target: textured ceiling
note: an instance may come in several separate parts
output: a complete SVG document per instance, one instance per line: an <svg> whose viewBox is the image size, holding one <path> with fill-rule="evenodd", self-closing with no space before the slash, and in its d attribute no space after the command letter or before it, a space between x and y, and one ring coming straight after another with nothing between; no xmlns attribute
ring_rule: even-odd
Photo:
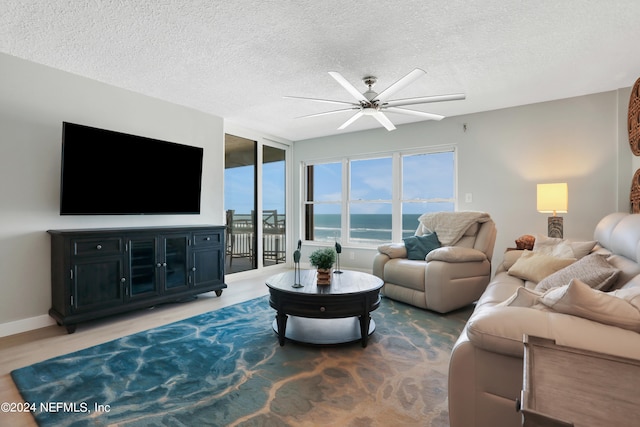
<svg viewBox="0 0 640 427"><path fill-rule="evenodd" d="M351 113L301 119L295 117L336 109L328 104L283 99L284 94L352 101L350 95L326 72L337 71L359 89L366 90L360 79L366 75L377 75L379 92L418 66L428 74L394 96L398 98L464 92L467 100L415 106L410 108L452 116L630 87L640 75L640 0L550 0L528 1L406 0L386 1L302 0L222 1L200 0L91 0L3 0L0 6L0 51L5 53L220 116L233 123L276 136L294 140L374 128L387 132L371 117L364 117L343 131L336 130ZM388 113L395 125L421 120L415 117Z"/></svg>

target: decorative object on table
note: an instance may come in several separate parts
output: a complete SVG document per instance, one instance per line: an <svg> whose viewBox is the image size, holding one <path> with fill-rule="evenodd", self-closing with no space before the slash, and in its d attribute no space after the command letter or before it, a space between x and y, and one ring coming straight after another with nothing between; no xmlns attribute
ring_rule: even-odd
<svg viewBox="0 0 640 427"><path fill-rule="evenodd" d="M317 271L317 285L327 285L331 284L331 269L336 259L336 253L333 248L324 248L316 250L310 254L309 259L312 266L316 267Z"/></svg>
<svg viewBox="0 0 640 427"><path fill-rule="evenodd" d="M553 216L548 217L548 237L563 238L563 218L555 214L560 213L568 213L568 187L567 183L551 183L549 184L537 184L537 210L542 213L553 213Z"/></svg>
<svg viewBox="0 0 640 427"><path fill-rule="evenodd" d="M298 240L297 248L294 252L293 256L294 264L294 283L291 287L298 288L304 287L301 283L300 276L300 266L299 264L301 256L301 240Z"/></svg>
<svg viewBox="0 0 640 427"><path fill-rule="evenodd" d="M640 156L640 78L638 78L635 83L631 92L628 110L628 128L629 142L632 153L637 156Z"/></svg>
<svg viewBox="0 0 640 427"><path fill-rule="evenodd" d="M341 244L336 241L335 243L336 259L336 270L334 270L334 274L342 274L342 272L340 269L340 255L342 251L342 249Z"/></svg>
<svg viewBox="0 0 640 427"><path fill-rule="evenodd" d="M533 249L535 242L535 236L531 235L522 235L517 239L515 240L516 248L516 249L523 250L533 250Z"/></svg>

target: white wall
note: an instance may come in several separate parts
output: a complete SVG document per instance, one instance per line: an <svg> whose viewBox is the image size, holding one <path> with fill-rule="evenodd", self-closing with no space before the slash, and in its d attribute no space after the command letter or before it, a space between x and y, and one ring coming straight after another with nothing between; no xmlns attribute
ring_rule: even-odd
<svg viewBox="0 0 640 427"><path fill-rule="evenodd" d="M424 122L401 126L391 132L381 129L295 142L294 159L298 165L302 161L338 156L386 151L441 144L455 144L458 148L458 210L477 210L489 212L497 224L498 234L494 255L494 268L501 259L505 248L514 246L514 240L522 234L547 234L547 215L536 212L536 183L567 181L569 190L569 212L564 215L564 237L579 239L592 239L594 226L605 214L619 210L628 210L628 194L631 177L631 153L625 140L620 134L621 119L626 120L626 110L622 106L630 90L616 91L507 109L447 118L439 122ZM369 269L375 250L346 247L340 263L342 267ZM299 196L300 167L296 167L295 187L294 196ZM464 203L465 193L472 193L473 203ZM295 203L299 210L301 201L297 197ZM355 260L349 260L350 251L354 253Z"/></svg>
<svg viewBox="0 0 640 427"><path fill-rule="evenodd" d="M0 337L4 330L16 331L38 326L51 321L47 314L50 304L50 241L46 230L60 228L128 227L156 225L224 224L223 201L223 120L217 117L2 54L0 54L0 311ZM204 148L201 215L110 216L59 216L59 197L61 138L61 123L67 121L200 147ZM113 173L113 171L96 171L96 173Z"/></svg>

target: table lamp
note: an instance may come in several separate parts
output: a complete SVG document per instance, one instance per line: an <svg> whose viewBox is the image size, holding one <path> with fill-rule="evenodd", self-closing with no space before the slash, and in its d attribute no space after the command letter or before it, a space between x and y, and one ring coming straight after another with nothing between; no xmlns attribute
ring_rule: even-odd
<svg viewBox="0 0 640 427"><path fill-rule="evenodd" d="M553 213L553 216L548 217L548 237L563 238L563 218L555 214L560 213L568 213L568 187L567 183L552 183L550 184L537 184L537 210L542 213Z"/></svg>

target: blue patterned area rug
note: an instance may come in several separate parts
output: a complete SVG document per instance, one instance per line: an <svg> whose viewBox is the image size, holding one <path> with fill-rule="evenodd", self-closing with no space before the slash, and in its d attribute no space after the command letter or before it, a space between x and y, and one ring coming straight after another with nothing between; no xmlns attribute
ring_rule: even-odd
<svg viewBox="0 0 640 427"><path fill-rule="evenodd" d="M449 353L469 314L465 312L442 316L383 298L380 308L371 314L378 326L365 349L359 343L322 347L309 346L288 342L281 348L271 326L275 313L265 296L256 299L119 339L13 371L12 376L25 401L35 403L33 415L40 426L319 426L448 426L447 397L447 376Z"/></svg>

